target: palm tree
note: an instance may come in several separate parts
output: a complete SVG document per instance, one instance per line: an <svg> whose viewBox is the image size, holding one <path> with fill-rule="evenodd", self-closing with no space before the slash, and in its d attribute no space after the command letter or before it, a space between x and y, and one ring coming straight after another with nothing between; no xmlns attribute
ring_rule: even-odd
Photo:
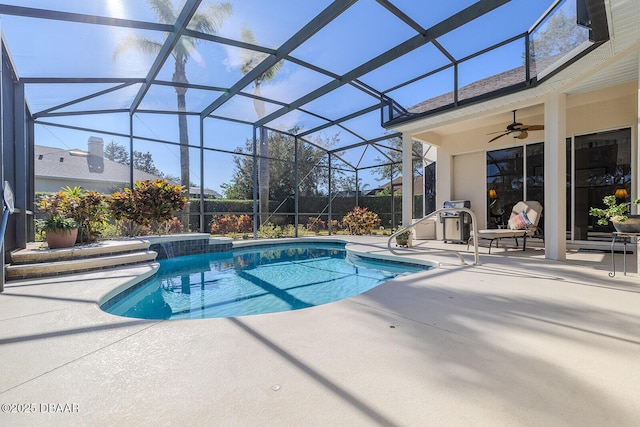
<svg viewBox="0 0 640 427"><path fill-rule="evenodd" d="M264 224L267 220L269 211L268 208L270 184L269 148L268 133L266 127L261 127L260 132L258 184L259 184L259 202L260 224ZM254 81L254 95L253 104L259 120L265 116L265 106L264 102L261 98L261 86L262 82L268 82L275 78L282 65L282 60L268 70L257 77ZM268 54L260 52L242 49L242 64L240 68L240 72L245 75L248 73L266 58ZM241 38L243 42L256 45L256 41L252 32L248 27L244 26L241 31Z"/></svg>
<svg viewBox="0 0 640 427"><path fill-rule="evenodd" d="M200 12L194 14L188 26L192 30L208 34L213 34L217 33L223 22L232 13L232 6L229 2L205 5ZM171 53L175 61L175 67L171 82L183 84L188 84L186 73L186 63L195 50L195 46L202 40L195 38L182 36ZM121 40L113 54L114 60L128 50L135 49L145 53L157 55L163 46L163 42L138 35L134 35ZM178 113L178 120L180 151L181 185L188 191L190 187L189 170L189 141L186 115ZM147 0L155 12L160 23L174 25L181 10L175 10L170 0ZM185 95L188 88L184 86L175 86L177 97L178 112L186 112L186 100ZM189 229L189 206L188 202L183 211L182 220L185 231ZM169 35L165 32L165 38Z"/></svg>

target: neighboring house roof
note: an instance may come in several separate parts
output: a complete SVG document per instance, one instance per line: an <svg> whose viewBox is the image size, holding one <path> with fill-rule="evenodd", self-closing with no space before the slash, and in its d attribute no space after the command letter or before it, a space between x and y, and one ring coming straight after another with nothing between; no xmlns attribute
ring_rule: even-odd
<svg viewBox="0 0 640 427"><path fill-rule="evenodd" d="M88 156L79 156L71 153L84 153L77 149L66 150L54 147L35 145L35 172L36 180L72 181L73 185L86 186L101 184L102 189L109 186L121 187L129 184L129 166L104 158L102 167L90 166L90 162L96 161ZM134 168L134 181L161 179L162 177L139 170ZM205 187L204 192L205 197L223 198L218 192ZM200 195L200 188L191 186L190 195Z"/></svg>
<svg viewBox="0 0 640 427"><path fill-rule="evenodd" d="M205 198L209 197L217 199L223 198L221 194L214 190L205 187L204 192L204 196ZM195 196L199 196L200 194L200 187L191 186L190 189L190 195Z"/></svg>
<svg viewBox="0 0 640 427"><path fill-rule="evenodd" d="M35 173L36 179L42 179L51 178L82 182L121 183L129 183L129 166L107 159L103 159L104 167L99 171L91 171L89 165L90 157L73 156L71 153L80 150L66 150L54 147L35 145L34 149L35 159ZM134 180L140 180L157 179L161 177L140 170L134 169Z"/></svg>

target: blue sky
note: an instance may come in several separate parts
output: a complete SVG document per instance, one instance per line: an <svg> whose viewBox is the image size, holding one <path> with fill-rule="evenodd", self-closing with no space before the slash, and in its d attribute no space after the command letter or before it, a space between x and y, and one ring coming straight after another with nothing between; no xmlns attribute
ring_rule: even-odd
<svg viewBox="0 0 640 427"><path fill-rule="evenodd" d="M145 77L154 57L131 52L114 60L113 53L121 40L133 33L162 41L164 36L156 32L8 16L1 16L0 24L21 77ZM290 55L336 74L342 74L413 36L417 33L372 0L360 0ZM219 35L238 40L243 26L250 27L259 46L276 49L331 2L327 0L302 1L296 0L233 0L233 13L222 25ZM553 1L514 0L498 10L441 38L439 42L458 58L525 31L548 7ZM239 67L241 51L237 48L204 41L197 45L197 51L187 64L187 77L191 83L228 88L241 77ZM155 22L156 18L145 0L95 0L82 2L75 0L13 0L2 3ZM431 45L427 45L362 77L362 81L382 91L447 63L446 58ZM286 61L275 80L262 85L263 96L287 103L331 81L327 76ZM376 103L374 99L349 86L344 87L303 107L331 120ZM36 112L113 86L109 84L50 86L28 85L27 94L32 110ZM425 28L474 3L470 0L439 2L419 2L412 0L396 0L394 4ZM231 151L252 137L253 128L219 120L205 119L205 145ZM389 94L407 106L452 90L452 73L446 72ZM461 70L461 82L471 82L519 64L522 45L505 48L500 54ZM167 115L139 114L134 117L134 133L140 136L178 142L177 118ZM128 133L129 120L127 113L48 118L44 121ZM36 144L67 148L85 148L88 137L96 133L36 126ZM82 109L128 108L140 85L134 85L113 93L66 108L60 111L76 111ZM168 173L178 176L177 147L136 141L136 150L152 152L157 166ZM176 110L176 100L173 88L153 85L140 108L155 110ZM220 155L213 168L206 166L204 183L217 191L231 176L233 165L230 155ZM249 121L257 117L250 98L234 98L213 114ZM306 129L318 126L319 119L294 110L269 124L273 127L287 129L297 126ZM188 111L199 112L222 94L215 91L191 89L187 93ZM369 138L384 135L377 113L350 122L357 133ZM189 119L190 144L199 145L198 119ZM173 61L169 59L156 78L169 81L173 72ZM192 180L198 182L200 177L198 156L192 156ZM359 141L353 135L340 131L340 144L345 145ZM112 140L128 147L128 138L101 135L107 143ZM371 165L379 155L369 149L361 161ZM347 154L348 159L354 163L361 159L362 149ZM371 187L378 184L366 172L360 175ZM281 108L275 104L267 104L267 114ZM324 137L333 136L334 129L324 131ZM252 93L250 85L244 91Z"/></svg>

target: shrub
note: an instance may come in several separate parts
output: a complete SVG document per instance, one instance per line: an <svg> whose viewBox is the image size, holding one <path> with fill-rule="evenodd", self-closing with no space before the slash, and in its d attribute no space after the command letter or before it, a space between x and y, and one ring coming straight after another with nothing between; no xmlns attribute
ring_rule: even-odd
<svg viewBox="0 0 640 427"><path fill-rule="evenodd" d="M226 234L231 233L236 231L237 223L237 217L234 215L219 215L213 217L211 224L211 234Z"/></svg>
<svg viewBox="0 0 640 427"><path fill-rule="evenodd" d="M160 232L166 228L165 222L172 221L175 212L184 208L187 201L183 188L179 185L170 184L167 179L158 179L154 180L136 181L134 189L126 188L121 192L112 193L108 201L109 209L115 219L124 223L129 231L127 235L134 235L141 230L140 226L149 228L151 232Z"/></svg>
<svg viewBox="0 0 640 427"><path fill-rule="evenodd" d="M263 238L279 238L283 236L282 230L280 226L274 226L272 223L268 222L261 225L257 233L258 237Z"/></svg>
<svg viewBox="0 0 640 427"><path fill-rule="evenodd" d="M323 220L319 218L314 217L310 217L307 224L307 229L310 231L316 232L316 233L322 230L326 229L327 223Z"/></svg>
<svg viewBox="0 0 640 427"><path fill-rule="evenodd" d="M367 208L355 207L353 210L343 217L342 222L342 226L351 234L357 235L368 234L376 227L380 224L380 219L376 213L368 210Z"/></svg>
<svg viewBox="0 0 640 427"><path fill-rule="evenodd" d="M237 227L237 231L240 233L248 233L253 232L253 219L248 215L240 215L238 218L237 222L238 226Z"/></svg>
<svg viewBox="0 0 640 427"><path fill-rule="evenodd" d="M253 231L253 221L249 215L242 215L238 216L234 215L217 215L212 219L211 226L211 234L222 234L224 235L232 233L248 233Z"/></svg>
<svg viewBox="0 0 640 427"><path fill-rule="evenodd" d="M176 217L173 218L163 223L160 227L161 232L164 234L176 234L183 233L184 227L180 220Z"/></svg>

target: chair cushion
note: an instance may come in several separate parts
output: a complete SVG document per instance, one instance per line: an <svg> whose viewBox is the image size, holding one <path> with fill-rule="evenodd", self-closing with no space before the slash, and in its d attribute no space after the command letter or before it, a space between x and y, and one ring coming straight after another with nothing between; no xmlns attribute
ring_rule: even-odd
<svg viewBox="0 0 640 427"><path fill-rule="evenodd" d="M484 230L478 230L478 237L484 239L495 239L506 238L523 237L527 230L521 230L499 229L486 229Z"/></svg>
<svg viewBox="0 0 640 427"><path fill-rule="evenodd" d="M523 230L532 224L528 217L527 217L526 213L523 212L513 216L509 219L508 223L508 227L513 230Z"/></svg>

